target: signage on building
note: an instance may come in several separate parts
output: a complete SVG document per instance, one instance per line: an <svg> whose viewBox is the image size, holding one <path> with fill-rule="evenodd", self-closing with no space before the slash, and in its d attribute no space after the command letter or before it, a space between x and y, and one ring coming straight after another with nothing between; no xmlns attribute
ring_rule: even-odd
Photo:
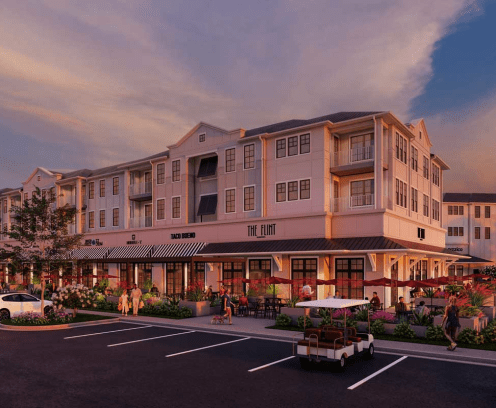
<svg viewBox="0 0 496 408"><path fill-rule="evenodd" d="M128 245L141 244L142 242L142 240L130 240L132 241L127 241L126 244Z"/></svg>
<svg viewBox="0 0 496 408"><path fill-rule="evenodd" d="M264 238L267 236L275 235L276 233L276 224L275 223L271 224L247 225L248 231L248 236L251 237Z"/></svg>
<svg viewBox="0 0 496 408"><path fill-rule="evenodd" d="M454 247L452 248L446 248L450 251L457 252L463 252L463 248L458 247Z"/></svg>
<svg viewBox="0 0 496 408"><path fill-rule="evenodd" d="M171 234L171 239L190 239L195 238L196 235L195 232L190 232L186 233L179 233Z"/></svg>
<svg viewBox="0 0 496 408"><path fill-rule="evenodd" d="M98 239L86 239L84 245L89 246L96 246L103 245L103 242Z"/></svg>

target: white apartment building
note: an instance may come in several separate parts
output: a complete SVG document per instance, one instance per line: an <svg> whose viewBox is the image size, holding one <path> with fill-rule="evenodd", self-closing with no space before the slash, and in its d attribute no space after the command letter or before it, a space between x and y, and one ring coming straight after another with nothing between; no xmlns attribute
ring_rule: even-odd
<svg viewBox="0 0 496 408"><path fill-rule="evenodd" d="M444 193L443 216L446 232L446 248L454 253L468 255L469 259L460 259L450 266L448 271L450 276L461 276L479 272L483 267L496 262L496 194L478 193Z"/></svg>
<svg viewBox="0 0 496 408"><path fill-rule="evenodd" d="M392 112L340 112L307 120L292 120L248 130L243 129L227 130L201 122L164 152L145 158L101 169L66 172L36 168L21 188L0 190L2 229L10 229L9 209L12 203L28 198L35 187L57 193L57 205L73 205L80 211L71 231L85 233L85 245L74 251L73 257L87 260L86 273L116 275L119 279L140 284L151 278L164 293L180 293L192 279L201 279L217 288L219 280L236 277L257 278L267 276L328 279L343 278L356 281L389 277L396 279L420 279L442 276L459 256L445 248L443 201L443 171L450 169L441 158L431 152L432 145L423 119L404 124ZM348 297L371 297L374 287L347 284L337 288ZM396 288L386 292L386 306L403 293L408 298L408 291ZM322 298L335 288L320 286L315 288L316 297ZM241 283L231 287L236 294L244 289ZM1 265L0 276L8 274L8 265Z"/></svg>

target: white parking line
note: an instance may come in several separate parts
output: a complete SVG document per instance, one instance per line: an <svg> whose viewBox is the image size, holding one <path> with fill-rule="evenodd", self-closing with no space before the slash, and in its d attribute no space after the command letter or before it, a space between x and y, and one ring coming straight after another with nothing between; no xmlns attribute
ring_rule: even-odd
<svg viewBox="0 0 496 408"><path fill-rule="evenodd" d="M245 337L247 338L244 338L232 341L222 343L204 347L186 351L172 354L168 355L165 356L167 357L171 357L184 354L190 353L206 349L220 346L228 344L242 341L250 339L250 337Z"/></svg>
<svg viewBox="0 0 496 408"><path fill-rule="evenodd" d="M468 361L458 360L454 360L446 358L431 357L429 356L415 355L411 354L413 355L407 355L412 358L439 361L454 363L458 363L463 364L490 367L496 368L496 364L484 363L480 362ZM391 352L379 351L374 352L377 354L395 355L398 356L403 356L404 354L397 353Z"/></svg>
<svg viewBox="0 0 496 408"><path fill-rule="evenodd" d="M143 339L127 342L119 343L117 344L107 345L107 347L112 347L129 344L147 341L157 339L175 336L187 334L196 332L194 331L187 331L189 332L184 332L172 334L161 336L150 338Z"/></svg>
<svg viewBox="0 0 496 408"><path fill-rule="evenodd" d="M403 356L403 357L390 364L373 374L360 381L349 387L347 389L352 390L356 388L369 380L374 377L383 372L402 361L409 357L407 356Z"/></svg>
<svg viewBox="0 0 496 408"><path fill-rule="evenodd" d="M103 334L119 332L133 330L141 329L150 327L154 327L150 325L145 325L147 326L143 326L134 328L115 330L111 331L94 333L82 335L67 337L63 338L66 339L71 339L83 337L94 336Z"/></svg>
<svg viewBox="0 0 496 408"><path fill-rule="evenodd" d="M271 363L248 370L250 372L254 372L261 369L274 365L280 362L282 362L293 358L296 356L292 356L285 358Z"/></svg>

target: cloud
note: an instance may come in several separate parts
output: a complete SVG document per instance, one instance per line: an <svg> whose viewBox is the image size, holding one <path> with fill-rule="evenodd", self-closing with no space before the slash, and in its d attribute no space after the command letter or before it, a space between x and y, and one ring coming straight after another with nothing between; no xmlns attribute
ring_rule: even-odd
<svg viewBox="0 0 496 408"><path fill-rule="evenodd" d="M313 1L255 1L245 2L221 0L214 2L106 1L69 2L58 0L44 0L25 7L19 2L4 4L0 18L0 114L4 126L30 134L36 141L63 145L67 157L73 143L75 156L83 144L93 153L84 167L108 165L161 151L177 140L199 121L207 121L224 128L249 128L292 118L306 118L342 110L391 110L406 121L411 101L422 92L431 75L431 56L436 45L455 21L481 11L470 0L415 1L405 0L364 2L355 0L345 2ZM30 162L47 166L33 157Z"/></svg>

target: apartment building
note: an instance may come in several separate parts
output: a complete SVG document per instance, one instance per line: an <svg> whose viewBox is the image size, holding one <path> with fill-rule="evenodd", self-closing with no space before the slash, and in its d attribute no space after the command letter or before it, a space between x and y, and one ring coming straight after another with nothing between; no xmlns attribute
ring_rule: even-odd
<svg viewBox="0 0 496 408"><path fill-rule="evenodd" d="M467 255L469 259L460 259L450 266L448 272L450 276L462 276L478 272L485 266L496 263L496 194L478 193L444 193L443 217L445 221L446 235L446 249L455 253Z"/></svg>
<svg viewBox="0 0 496 408"><path fill-rule="evenodd" d="M453 261L464 257L445 249L444 216L442 207L443 171L450 169L441 158L431 152L432 145L423 120L402 123L392 112L340 112L306 120L292 120L248 130L243 129L227 130L201 122L164 152L145 158L101 169L64 172L37 168L21 188L0 190L3 228L10 228L9 207L11 200L29 197L34 188L51 189L57 194L57 205L71 205L80 210L71 231L85 233L85 245L74 251L73 257L87 260L88 268L96 276L111 275L140 284L151 278L164 293L180 293L191 280L201 279L217 288L219 280L240 277L255 278L270 276L293 278L347 278L349 282L337 288L348 297L370 296L375 288L364 288L358 281L383 277L398 279L421 279L444 275ZM396 288L387 291L385 303L389 304L400 294L408 295L408 291ZM336 288L317 286L315 290L316 297L323 297ZM234 283L232 289L236 293L244 289L243 283Z"/></svg>

